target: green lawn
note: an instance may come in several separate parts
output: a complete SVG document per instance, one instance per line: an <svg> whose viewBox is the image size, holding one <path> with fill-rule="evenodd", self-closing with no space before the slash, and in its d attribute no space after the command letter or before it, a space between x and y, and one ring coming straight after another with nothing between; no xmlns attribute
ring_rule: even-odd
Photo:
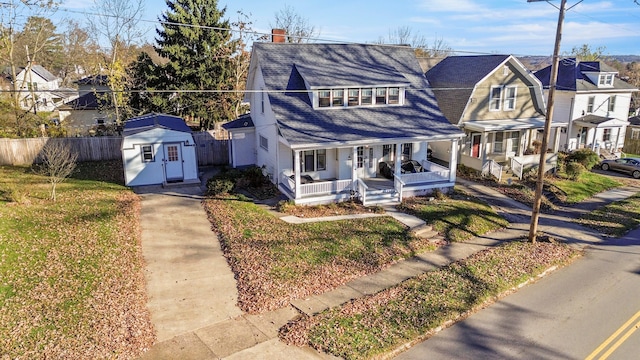
<svg viewBox="0 0 640 360"><path fill-rule="evenodd" d="M640 226L640 192L635 195L625 200L613 203L591 212L576 220L576 222L595 229L605 234L618 237L624 235L630 230Z"/></svg>
<svg viewBox="0 0 640 360"><path fill-rule="evenodd" d="M581 174L577 180L572 180L560 177L549 177L545 179L548 183L553 185L560 189L566 198L563 202L570 204L578 203L593 196L598 193L621 186L621 183L606 176L588 171L586 171Z"/></svg>
<svg viewBox="0 0 640 360"><path fill-rule="evenodd" d="M415 215L431 225L449 241L464 241L483 234L503 228L509 225L507 221L495 213L491 207L484 203L460 193L455 192L451 196L432 200L428 197L420 197L408 198L397 207L402 211Z"/></svg>
<svg viewBox="0 0 640 360"><path fill-rule="evenodd" d="M535 277L550 267L565 264L578 255L566 245L546 243L513 242L475 254L468 258L436 271L429 272L374 295L356 300L337 308L330 309L312 317L304 317L288 324L280 331L281 337L290 344L302 346L309 345L319 350L347 359L387 358L383 355L407 343L426 339L433 330L451 320L456 321L527 280Z"/></svg>
<svg viewBox="0 0 640 360"><path fill-rule="evenodd" d="M152 344L154 337L146 305L138 222L139 210L139 198L121 185L102 181L73 179L58 186L58 202L50 201L46 178L35 174L28 168L0 167L0 289L0 347L2 355L8 358L129 358L137 356L144 347ZM88 179L86 174L77 174Z"/></svg>

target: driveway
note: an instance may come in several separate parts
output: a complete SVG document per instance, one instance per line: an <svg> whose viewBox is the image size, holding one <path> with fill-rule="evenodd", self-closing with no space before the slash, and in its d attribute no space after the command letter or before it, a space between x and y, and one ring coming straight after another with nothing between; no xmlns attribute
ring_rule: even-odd
<svg viewBox="0 0 640 360"><path fill-rule="evenodd" d="M142 248L146 266L145 274L147 285L148 305L153 323L157 332L157 342L162 342L179 335L241 315L241 311L237 306L237 289L233 274L224 257L217 236L211 229L211 225L201 204L202 200L200 186L162 189L158 187L137 191L142 197L141 223L142 233Z"/></svg>

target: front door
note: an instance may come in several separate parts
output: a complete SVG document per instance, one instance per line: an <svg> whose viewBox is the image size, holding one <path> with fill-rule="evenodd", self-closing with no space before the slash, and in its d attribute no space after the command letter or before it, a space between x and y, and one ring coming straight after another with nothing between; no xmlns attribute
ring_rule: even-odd
<svg viewBox="0 0 640 360"><path fill-rule="evenodd" d="M165 177L167 182L172 181L181 181L184 179L183 170L183 164L180 144L164 144L164 155Z"/></svg>
<svg viewBox="0 0 640 360"><path fill-rule="evenodd" d="M512 131L510 132L506 132L505 135L506 139L505 146L506 158L508 159L517 156L519 148L520 140L518 131Z"/></svg>
<svg viewBox="0 0 640 360"><path fill-rule="evenodd" d="M588 128L586 127L582 127L580 133L580 137L579 142L580 148L582 148L586 145L587 141Z"/></svg>
<svg viewBox="0 0 640 360"><path fill-rule="evenodd" d="M356 170L356 174L358 178L368 178L367 174L369 173L367 171L368 159L365 159L365 148L361 146L362 147L357 147Z"/></svg>
<svg viewBox="0 0 640 360"><path fill-rule="evenodd" d="M472 149L471 156L475 158L479 158L480 156L481 135L482 134L473 134L472 137Z"/></svg>

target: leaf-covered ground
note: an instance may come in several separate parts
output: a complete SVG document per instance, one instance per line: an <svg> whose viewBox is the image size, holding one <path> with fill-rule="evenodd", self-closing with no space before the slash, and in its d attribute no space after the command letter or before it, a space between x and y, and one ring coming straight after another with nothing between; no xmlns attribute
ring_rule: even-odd
<svg viewBox="0 0 640 360"><path fill-rule="evenodd" d="M471 312L521 283L536 276L550 267L565 264L577 254L564 244L512 242L474 254L470 257L433 272L429 272L374 295L355 300L340 307L331 309L312 317L302 317L282 328L279 334L287 343L300 346L311 346L319 350L348 359L362 359L371 358L395 349L405 343L425 339L438 327L442 326L448 321L461 319Z"/></svg>
<svg viewBox="0 0 640 360"><path fill-rule="evenodd" d="M429 224L449 241L464 241L480 235L506 227L510 224L495 212L491 207L480 201L455 191L450 196L442 196L438 198L422 197L415 197L406 199L398 206L399 210L415 215Z"/></svg>
<svg viewBox="0 0 640 360"><path fill-rule="evenodd" d="M384 209L378 206L370 207L363 206L361 203L354 201L348 201L346 202L334 203L322 205L308 206L297 206L287 202L278 205L278 210L287 214L305 218L323 217L332 216L353 214L376 213L384 213Z"/></svg>
<svg viewBox="0 0 640 360"><path fill-rule="evenodd" d="M255 313L276 309L288 305L292 299L302 298L338 287L352 279L380 270L396 261L432 247L427 240L411 236L404 225L389 217L313 223L297 225L285 223L250 201L239 201L238 197L228 196L208 199L205 204L210 220L219 234L228 260L236 276L239 293L239 305L244 311Z"/></svg>
<svg viewBox="0 0 640 360"><path fill-rule="evenodd" d="M60 359L133 358L152 345L155 337L147 308L142 256L140 246L139 209L140 205L138 197L122 186L100 181L86 180L71 180L58 186L58 201L54 203L49 200L46 179L31 173L28 169L0 167L0 358L41 358Z"/></svg>
<svg viewBox="0 0 640 360"><path fill-rule="evenodd" d="M618 237L624 235L630 230L640 226L640 192L625 200L616 202L595 210L575 220L578 223L594 229L604 234Z"/></svg>

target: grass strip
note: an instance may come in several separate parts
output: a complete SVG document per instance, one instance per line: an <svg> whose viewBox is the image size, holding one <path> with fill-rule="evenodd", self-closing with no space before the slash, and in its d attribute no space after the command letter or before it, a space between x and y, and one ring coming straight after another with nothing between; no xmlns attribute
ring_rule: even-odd
<svg viewBox="0 0 640 360"><path fill-rule="evenodd" d="M445 325L448 321L460 319L522 283L537 276L550 267L567 263L577 256L576 252L565 245L549 243L532 243L515 241L483 251L436 271L430 272L406 281L399 285L371 296L355 300L341 307L331 309L312 317L304 317L283 327L279 333L287 343L302 346L308 345L325 352L347 359L367 359L389 352L407 343L423 340L430 336L436 328Z"/></svg>
<svg viewBox="0 0 640 360"><path fill-rule="evenodd" d="M573 221L575 222L594 229L600 232L611 236L618 237L625 235L629 231L640 226L640 192L633 196L624 200L612 203L601 208L595 210Z"/></svg>
<svg viewBox="0 0 640 360"><path fill-rule="evenodd" d="M572 180L560 177L550 177L544 178L547 182L554 185L560 189L565 197L562 201L567 204L575 204L592 197L601 192L622 186L621 183L606 176L588 171L586 171L581 174L577 180Z"/></svg>
<svg viewBox="0 0 640 360"><path fill-rule="evenodd" d="M398 207L401 211L414 215L423 220L441 234L449 241L456 242L462 242L483 234L503 228L509 225L508 221L501 217L488 205L476 199L454 191L450 196L442 196L438 198L422 197L415 197L404 200Z"/></svg>

